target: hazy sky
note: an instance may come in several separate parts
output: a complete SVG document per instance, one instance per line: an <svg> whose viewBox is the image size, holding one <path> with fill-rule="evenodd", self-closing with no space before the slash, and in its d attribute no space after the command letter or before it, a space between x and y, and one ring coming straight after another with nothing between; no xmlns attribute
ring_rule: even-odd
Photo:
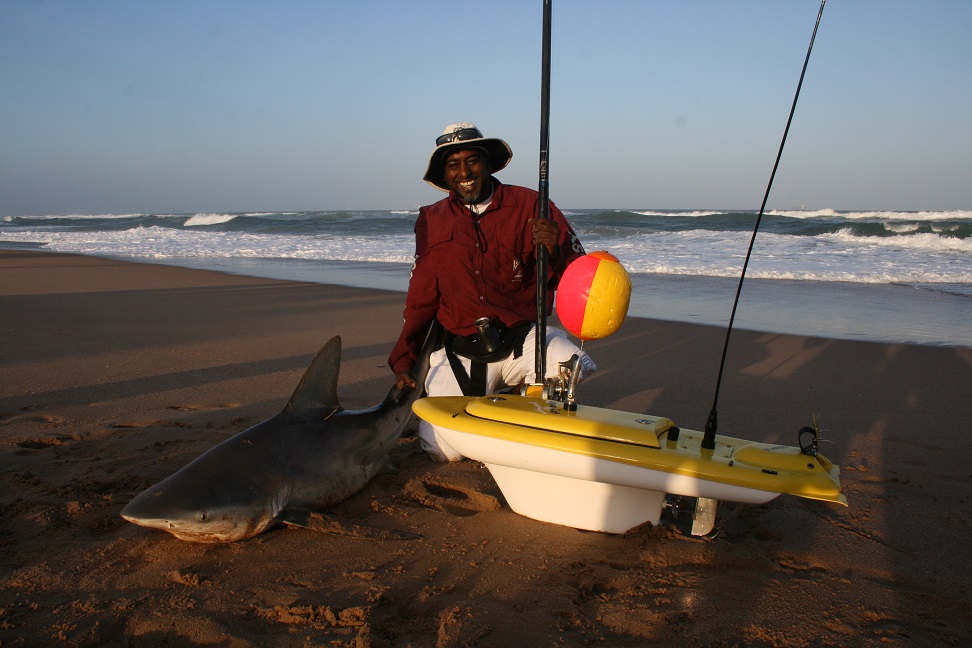
<svg viewBox="0 0 972 648"><path fill-rule="evenodd" d="M421 180L435 138L449 122L470 121L512 145L514 159L499 179L536 188L538 184L541 0L470 2L347 0L184 1L0 0L0 215L415 208L443 196ZM771 172L819 6L818 0L554 0L550 151L550 196L563 208L758 208ZM965 0L830 0L825 9L791 132L769 203L769 207L918 210L972 209L972 2Z"/></svg>

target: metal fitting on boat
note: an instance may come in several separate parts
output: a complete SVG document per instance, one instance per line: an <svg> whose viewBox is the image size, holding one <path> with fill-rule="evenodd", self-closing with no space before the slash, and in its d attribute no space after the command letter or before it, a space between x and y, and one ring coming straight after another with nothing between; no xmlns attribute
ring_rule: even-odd
<svg viewBox="0 0 972 648"><path fill-rule="evenodd" d="M576 387L580 377L580 367L581 361L578 354L574 354L569 360L559 364L558 377L545 380L543 394L544 398L550 400L561 401L566 411L576 411Z"/></svg>

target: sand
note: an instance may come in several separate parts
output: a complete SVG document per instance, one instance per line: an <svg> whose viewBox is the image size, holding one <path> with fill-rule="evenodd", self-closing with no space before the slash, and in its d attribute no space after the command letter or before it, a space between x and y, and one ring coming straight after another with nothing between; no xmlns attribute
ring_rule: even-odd
<svg viewBox="0 0 972 648"><path fill-rule="evenodd" d="M330 511L346 520L414 532L420 538L388 541L326 534L280 526L247 541L224 545L191 544L126 522L117 514L129 499L227 437L280 411L315 352L333 335L342 335L344 348L339 394L346 408L378 402L393 381L384 360L399 331L404 295L398 292L298 283L85 257L17 250L0 252L0 646L225 646L353 645L358 646L638 646L664 644L712 646L970 645L972 635L969 503L972 492L972 349L894 345L735 331L719 402L720 433L794 445L797 430L816 416L828 440L823 452L840 465L849 508L784 495L763 506L725 505L715 538L692 538L685 515L620 536L586 532L527 519L511 512L485 468L471 460L445 466L428 460L409 431L391 453L399 473L379 475L362 491ZM700 429L708 413L725 332L719 328L630 317L615 336L587 344L601 371L580 387L581 403L667 416L683 427Z"/></svg>

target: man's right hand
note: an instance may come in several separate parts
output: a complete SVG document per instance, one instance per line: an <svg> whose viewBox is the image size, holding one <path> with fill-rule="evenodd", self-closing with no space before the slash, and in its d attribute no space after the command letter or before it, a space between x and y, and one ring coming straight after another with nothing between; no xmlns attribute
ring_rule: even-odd
<svg viewBox="0 0 972 648"><path fill-rule="evenodd" d="M396 380L396 387L401 390L407 388L413 389L417 388L418 384L406 370L397 375Z"/></svg>

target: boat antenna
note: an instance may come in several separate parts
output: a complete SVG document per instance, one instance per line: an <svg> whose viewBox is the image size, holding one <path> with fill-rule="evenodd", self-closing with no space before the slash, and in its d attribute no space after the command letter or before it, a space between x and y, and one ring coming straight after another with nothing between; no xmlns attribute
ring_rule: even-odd
<svg viewBox="0 0 972 648"><path fill-rule="evenodd" d="M539 191L537 220L549 218L548 150L549 136L551 29L552 0L543 0L541 99L539 169ZM545 376L547 294L548 251L544 245L537 243L536 250L537 267L536 286L536 322L535 380L539 384L543 384Z"/></svg>
<svg viewBox="0 0 972 648"><path fill-rule="evenodd" d="M728 326L717 379L713 404L706 423L701 448L711 450L715 448L715 439L717 428L717 410L718 398L731 334L737 308L746 272L755 242L756 237L769 195L781 158L789 130L791 125L814 42L826 1L821 2L805 59L777 156L763 198L757 217L739 280Z"/></svg>

